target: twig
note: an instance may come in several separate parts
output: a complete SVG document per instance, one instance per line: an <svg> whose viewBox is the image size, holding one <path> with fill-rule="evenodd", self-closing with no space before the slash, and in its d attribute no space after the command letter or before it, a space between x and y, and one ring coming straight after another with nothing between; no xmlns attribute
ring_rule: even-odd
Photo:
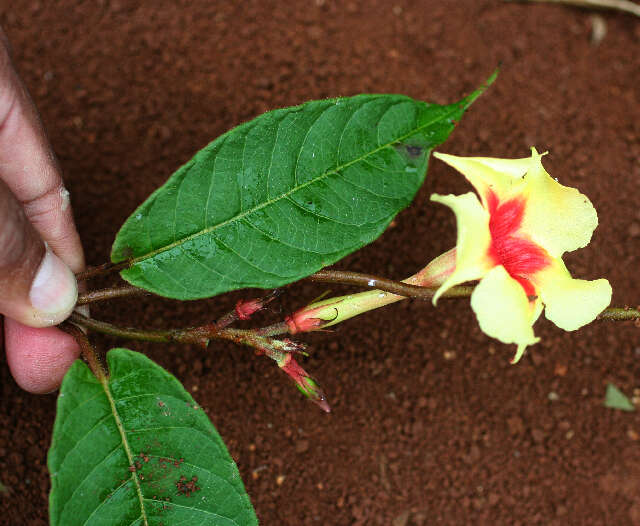
<svg viewBox="0 0 640 526"><path fill-rule="evenodd" d="M623 308L612 307L604 310L601 314L597 316L596 320L623 321L627 321L640 320L640 308L631 308L627 307Z"/></svg>
<svg viewBox="0 0 640 526"><path fill-rule="evenodd" d="M615 10L635 15L640 17L640 5L628 0L502 0L506 2L517 2L521 3L528 2L541 2L561 4L580 7L600 9L606 9Z"/></svg>
<svg viewBox="0 0 640 526"><path fill-rule="evenodd" d="M432 298L437 289L423 287L411 285L401 282L375 276L348 271L335 271L321 270L306 278L312 281L337 283L375 288L401 296L428 299ZM640 320L640 308L621 307L608 307L597 316L596 320L621 321ZM474 286L457 286L450 289L441 296L445 298L458 298L471 296Z"/></svg>
<svg viewBox="0 0 640 526"><path fill-rule="evenodd" d="M158 342L169 342L174 340L173 333L176 331L146 330L119 327L110 323L90 318L74 311L68 319L73 323L100 333L132 340L136 340Z"/></svg>
<svg viewBox="0 0 640 526"><path fill-rule="evenodd" d="M110 262L97 266L93 267L88 267L87 269L76 274L76 280L81 281L93 278L99 276L106 275L126 268L130 265L130 261L126 261L119 263L115 264Z"/></svg>
<svg viewBox="0 0 640 526"><path fill-rule="evenodd" d="M316 282L326 282L360 286L373 289L377 289L401 296L425 299L432 299L437 289L438 288L432 288L417 286L372 275L359 273L350 271L328 270L320 270L307 278L308 280ZM442 297L467 297L471 295L473 287L468 286L460 286L449 289Z"/></svg>
<svg viewBox="0 0 640 526"><path fill-rule="evenodd" d="M101 301L138 295L148 295L152 294L143 289L129 285L97 290L81 294L78 296L77 305L84 305Z"/></svg>
<svg viewBox="0 0 640 526"><path fill-rule="evenodd" d="M349 271L329 270L321 270L305 279L315 282L325 282L359 286L372 289L378 289L401 296L425 299L431 299L437 289L413 285L380 277L373 275ZM119 287L115 287L93 291L79 295L77 304L81 305L113 299L139 295L150 295L149 291L130 285ZM442 297L466 297L471 294L473 287L458 286L448 290ZM276 298L279 294L279 290L277 289L264 298L265 304Z"/></svg>
<svg viewBox="0 0 640 526"><path fill-rule="evenodd" d="M161 331L151 331L136 329L126 329L86 317L74 312L69 320L96 331L129 339L161 342L176 341L188 341L194 343L193 337L196 330L201 331L199 335L202 340L206 335L210 338L217 337L231 340L231 333L235 334L234 338L245 333L263 337L273 336L287 332L283 323L250 331L236 331L222 330L228 323L237 320L237 309L220 318L218 324L210 325L207 333L202 335L202 328ZM424 299L432 299L437 289L413 285L373 275L349 271L331 270L321 270L306 278L308 281L352 285L379 290L406 297ZM89 292L80 295L77 304L82 305L100 301L137 295L145 295L151 293L138 287L128 285ZM640 309L611 307L604 310L596 319L600 320L625 321L640 319ZM457 286L451 288L442 295L443 298L456 298L469 297L474 290L474 286ZM277 289L255 302L260 301L265 305L277 297L281 291ZM105 264L95 268L105 268Z"/></svg>
<svg viewBox="0 0 640 526"><path fill-rule="evenodd" d="M285 334L289 332L289 328L285 322L280 322L275 324L255 330L258 335L267 337L280 335Z"/></svg>
<svg viewBox="0 0 640 526"><path fill-rule="evenodd" d="M260 330L220 329L214 324L209 324L197 327L183 329L161 330L152 330L120 327L110 323L88 317L74 311L68 320L72 323L100 333L132 340L147 341L161 343L175 342L197 344L202 345L206 347L211 339L222 339L249 346L262 351L270 349L286 352L306 354L304 345L287 340L275 340L260 333Z"/></svg>

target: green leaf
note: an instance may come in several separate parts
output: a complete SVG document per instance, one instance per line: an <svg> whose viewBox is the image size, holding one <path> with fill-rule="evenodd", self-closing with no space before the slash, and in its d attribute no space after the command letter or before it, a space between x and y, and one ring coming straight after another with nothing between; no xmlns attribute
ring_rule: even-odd
<svg viewBox="0 0 640 526"><path fill-rule="evenodd" d="M416 101L403 95L366 95L309 102L300 106L271 111L226 133L201 150L132 214L118 233L110 255L114 263L131 259L132 265L120 274L131 283L160 295L180 299L196 299L246 287L273 288L301 279L377 239L398 212L410 203L425 177L430 150L444 142L467 108L495 78L495 73L488 83L458 103L444 106Z"/></svg>
<svg viewBox="0 0 640 526"><path fill-rule="evenodd" d="M64 379L58 400L57 413L48 461L51 476L50 521L51 526L112 526L209 525L232 526L257 525L257 520L235 465L219 435L203 411L173 376L141 354L125 349L113 349L107 355L111 378L99 381L82 361L76 361Z"/></svg>
<svg viewBox="0 0 640 526"><path fill-rule="evenodd" d="M625 411L635 411L635 406L631 402L628 397L623 394L614 384L608 382L606 391L604 405L609 408Z"/></svg>

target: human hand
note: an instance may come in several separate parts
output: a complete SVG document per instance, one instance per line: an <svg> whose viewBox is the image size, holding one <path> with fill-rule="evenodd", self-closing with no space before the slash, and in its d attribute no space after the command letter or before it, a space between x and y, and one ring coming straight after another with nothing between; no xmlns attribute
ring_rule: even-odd
<svg viewBox="0 0 640 526"><path fill-rule="evenodd" d="M9 366L16 381L25 390L35 393L46 393L58 387L66 371L78 355L78 347L72 337L52 326L67 318L76 303L77 286L74 274L84 268L84 255L73 220L68 193L64 187L56 161L35 108L12 65L6 37L0 28L0 311L4 316L5 349Z"/></svg>

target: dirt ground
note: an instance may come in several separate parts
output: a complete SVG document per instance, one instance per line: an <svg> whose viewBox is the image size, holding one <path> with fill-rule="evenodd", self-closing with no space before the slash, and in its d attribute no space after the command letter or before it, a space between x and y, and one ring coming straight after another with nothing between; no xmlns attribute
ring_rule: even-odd
<svg viewBox="0 0 640 526"><path fill-rule="evenodd" d="M105 262L118 227L142 200L197 150L224 131L267 110L319 98L368 92L396 92L439 103L452 102L477 87L499 63L502 73L489 91L478 100L440 150L461 155L526 156L531 145L551 152L544 162L551 175L587 194L599 211L600 223L591 245L565 258L574 275L585 278L608 277L614 289L614 306L639 304L640 202L640 22L631 16L546 5L473 0L243 1L183 0L144 2L121 0L0 1L0 20L13 44L16 63L41 112L64 172L90 265ZM467 300L449 300L434 308L428 302L408 301L343 324L334 332L302 337L314 350L304 366L323 384L334 411L328 416L304 399L272 364L244 349L217 342L208 353L194 347L131 343L174 373L207 410L237 462L262 525L365 525L410 526L438 524L640 525L640 413L622 413L602 407L607 381L629 395L640 394L640 330L631 324L597 322L576 333L566 333L541 319L535 327L542 340L516 367L508 364L514 350L481 334ZM0 494L0 524L46 525L49 483L45 460L54 418L55 396L31 396L16 388L0 352L0 479L10 490ZM468 192L462 177L433 159L426 183L413 204L378 241L335 266L402 279L454 244L453 213L428 201L431 192ZM178 327L214 319L246 292L206 302L183 304L162 300L119 301L92 310L97 318L154 327ZM292 285L279 305L284 312L318 296L324 285ZM593 26L604 22L607 32L599 43L592 42ZM283 312L270 312L258 321L277 321ZM95 337L102 348L125 343Z"/></svg>

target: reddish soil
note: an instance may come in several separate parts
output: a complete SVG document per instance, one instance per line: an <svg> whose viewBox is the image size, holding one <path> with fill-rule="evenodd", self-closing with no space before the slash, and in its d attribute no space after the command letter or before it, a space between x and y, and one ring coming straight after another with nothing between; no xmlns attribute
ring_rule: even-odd
<svg viewBox="0 0 640 526"><path fill-rule="evenodd" d="M13 0L0 7L0 19L13 43L16 63L40 110L65 173L90 265L106 261L117 228L140 202L198 149L227 129L266 110L318 98L367 92L398 92L434 102L452 102L478 85L501 63L500 79L471 109L441 150L466 155L524 156L531 145L551 152L544 164L562 183L579 186L599 210L600 225L590 246L565 258L574 275L587 278L606 276L614 287L614 305L639 304L640 282L631 274L639 267L640 217L639 21L631 16L602 12L607 34L598 46L590 43L594 12L557 6L470 0L395 0L286 2L281 0L137 2L125 0L76 1ZM436 308L421 301L406 302L343 324L337 331L303 337L314 349L305 366L324 386L334 411L328 416L306 401L271 363L241 348L219 343L208 354L195 347L131 344L171 370L206 408L238 464L262 525L585 524L640 525L640 413L621 413L602 406L607 381L631 395L640 388L640 331L632 324L595 323L576 333L566 333L542 319L535 328L542 340L516 367L508 364L514 350L482 335L466 301L451 299ZM0 479L11 491L0 494L0 523L40 526L47 522L48 477L45 460L54 418L55 396L31 396L16 388L0 352ZM403 279L454 243L453 214L427 200L432 192L467 192L461 176L434 160L426 183L413 204L379 240L336 266ZM121 301L93 310L95 317L149 326L182 326L211 319L229 307L238 294L205 303L178 304L162 300ZM292 287L280 304L285 311L316 297L326 288L307 284ZM271 312L258 320L276 321L283 314ZM104 349L115 341L95 338Z"/></svg>

